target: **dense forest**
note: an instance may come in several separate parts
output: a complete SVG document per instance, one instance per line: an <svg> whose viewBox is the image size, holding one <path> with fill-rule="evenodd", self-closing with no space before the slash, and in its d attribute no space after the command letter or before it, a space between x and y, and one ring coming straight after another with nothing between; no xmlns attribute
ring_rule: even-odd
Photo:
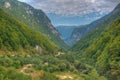
<svg viewBox="0 0 120 80"><path fill-rule="evenodd" d="M27 49L30 50L31 48L35 48L37 44L38 45L44 50L42 51L48 53L53 53L57 50L57 46L52 42L45 37L39 33L35 32L36 31L31 30L23 24L17 21L8 15L1 9L0 10L0 49L4 51L4 50L15 51L16 51L23 48L23 49Z"/></svg>
<svg viewBox="0 0 120 80"><path fill-rule="evenodd" d="M108 77L109 79L110 80L119 80L119 72L120 74L119 70L120 66L119 65L120 61L119 59L120 51L119 47L120 49L120 19L119 19L115 21L114 21L112 25L99 35L99 37L97 36L92 36L90 37L91 39L87 40L87 39L89 38L85 37L86 41L88 42L84 44L84 41L82 40L75 45L76 52L79 57L78 58L82 60L85 63L92 65L97 69L99 73L103 75ZM83 45L79 48L78 49L78 44ZM95 33L97 34L98 32L94 32L95 35ZM89 36L92 34L92 33L88 35Z"/></svg>
<svg viewBox="0 0 120 80"><path fill-rule="evenodd" d="M25 3L17 1L18 0L0 0L0 6L3 10L4 9L5 12L14 18L18 20L26 25L28 25L26 26L34 30L39 32L51 40L59 47L66 48L67 46L64 42L60 37L60 35L57 31L53 26L54 25L52 25L50 20L42 10L36 9L35 9L31 6ZM7 4L10 4L10 7L7 8L7 6L6 8Z"/></svg>

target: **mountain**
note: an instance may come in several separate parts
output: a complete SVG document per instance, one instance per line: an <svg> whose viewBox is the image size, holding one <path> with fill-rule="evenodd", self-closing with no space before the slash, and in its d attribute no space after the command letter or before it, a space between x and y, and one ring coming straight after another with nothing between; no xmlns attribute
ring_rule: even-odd
<svg viewBox="0 0 120 80"><path fill-rule="evenodd" d="M106 21L109 19L109 21L111 21L116 18L117 18L117 15L119 17L120 16L119 12L120 12L119 8L120 8L119 4L114 10L115 11L111 12L112 13L105 16L104 17L97 20L87 25L82 27L83 28L79 27L81 28L76 28L73 32L70 38L70 40L73 39L72 42L73 40L73 44L77 42L87 34L93 30L98 28L96 27L102 26L102 25L110 23L111 22Z"/></svg>
<svg viewBox="0 0 120 80"><path fill-rule="evenodd" d="M90 29L89 28L87 25L82 25L80 26L79 26L75 28L74 29L70 36L67 40L71 46L73 45L83 37L84 37L85 34L89 32Z"/></svg>
<svg viewBox="0 0 120 80"><path fill-rule="evenodd" d="M20 2L16 0L0 0L0 5L6 12L7 13L18 20L26 25L30 28L38 31L39 32L40 32L47 37L57 44L60 48L65 48L66 46L66 45L62 39L60 38L60 34L58 32L53 26L51 23L51 22L44 12L41 10L35 9L29 5L25 3Z"/></svg>
<svg viewBox="0 0 120 80"><path fill-rule="evenodd" d="M29 51L30 54L32 50L33 52L36 47L37 49L37 45L40 48L40 52L47 54L50 53L55 53L57 50L57 46L47 38L45 37L41 34L30 29L20 22L16 20L10 16L1 9L0 10L0 50L3 51L15 51L19 52L23 50L24 51Z"/></svg>
<svg viewBox="0 0 120 80"><path fill-rule="evenodd" d="M55 27L59 32L60 33L62 38L65 42L67 44L70 46L71 44L70 40L68 40L71 36L75 28L79 27L77 26L66 26L63 25Z"/></svg>
<svg viewBox="0 0 120 80"><path fill-rule="evenodd" d="M99 37L101 35L101 33L105 31L106 28L108 28L113 23L114 20L119 19L120 16L120 9L119 6L120 6L120 4L111 13L93 22L90 25L87 26L91 26L91 25L94 25L94 28L92 29L92 31L89 32L85 37L83 37L80 41L78 41L78 43L75 44L72 48L76 48L77 49L77 46L78 46L78 48L81 47L82 50L82 46L84 48L85 44L86 46L89 45L93 41L91 40L91 42L90 42L90 40L88 40L88 43L84 44L84 46L83 45L81 45L81 43L79 44L79 45L77 45L80 41L83 41L86 42L89 37L89 39L93 39L95 36L96 38ZM97 33L95 34L95 32ZM81 46L79 46L80 44ZM89 43L90 42L90 43ZM76 45L76 46L75 45ZM74 49L73 49L74 50ZM80 49L79 50L80 50Z"/></svg>
<svg viewBox="0 0 120 80"><path fill-rule="evenodd" d="M97 25L100 25L106 21L106 19L111 15L106 15L108 16L104 16L104 17L93 22L89 24L77 26L58 26L57 29L59 32L60 33L61 33L63 39L69 46L73 46L74 44L80 40L90 32L96 28L99 26Z"/></svg>
<svg viewBox="0 0 120 80"><path fill-rule="evenodd" d="M61 32L61 36L62 38L66 43L67 44L70 46L74 45L75 43L81 39L84 35L90 31L89 27L88 26L88 25L74 26L66 26L60 25L62 26L57 26L56 28L59 32L60 34Z"/></svg>
<svg viewBox="0 0 120 80"><path fill-rule="evenodd" d="M120 4L118 4L118 5L111 13L96 21L91 24L96 24L95 27L95 29L91 30L88 34L74 45L71 49L71 51L76 52L79 59L84 63L90 64L91 65L95 67L100 74L107 77L108 79L109 80L119 80L120 78L120 60Z"/></svg>
<svg viewBox="0 0 120 80"><path fill-rule="evenodd" d="M70 36L69 40L71 40L71 45L73 45L80 40L90 32L96 28L98 28L96 27L100 24L101 26L101 23L105 21L105 18L106 20L108 16L106 16L104 17L89 24L85 25L79 27L74 29L74 31L73 31L71 36Z"/></svg>

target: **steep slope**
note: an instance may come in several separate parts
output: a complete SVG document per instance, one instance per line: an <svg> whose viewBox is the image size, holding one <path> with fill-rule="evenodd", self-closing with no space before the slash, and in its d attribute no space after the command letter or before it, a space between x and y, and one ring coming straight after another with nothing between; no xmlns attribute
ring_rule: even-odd
<svg viewBox="0 0 120 80"><path fill-rule="evenodd" d="M83 37L85 37L83 36L91 30L89 29L88 25L82 25L80 26L79 26L73 30L73 33L72 31L71 36L66 40L70 43L71 47L73 45Z"/></svg>
<svg viewBox="0 0 120 80"><path fill-rule="evenodd" d="M67 38L64 39L64 41L69 45L71 46L74 45L75 43L78 42L80 39L82 39L83 37L93 30L98 27L98 25L100 25L105 22L104 21L106 21L106 20L110 15L108 15L89 24L86 24L86 25L81 25L81 26L71 26L71 28L68 29L71 29L71 31L69 32L69 35L68 34L67 32L68 32L68 30L66 30L67 28L66 29L64 27L58 27L57 29L58 29L59 32L61 33L63 38L66 36L63 36L63 35L65 35L65 34L68 35ZM70 27L70 26L67 26ZM66 33L64 34L64 33ZM65 30L66 30L66 31Z"/></svg>
<svg viewBox="0 0 120 80"><path fill-rule="evenodd" d="M16 0L0 0L0 5L7 13L15 18L25 24L31 28L40 32L53 41L60 47L64 47L63 48L67 46L65 44L60 37L60 35L57 31L53 26L51 23L51 22L48 17L47 17L43 11L35 9L29 5L21 2L19 2Z"/></svg>
<svg viewBox="0 0 120 80"><path fill-rule="evenodd" d="M83 49L85 47L89 46L92 42L94 39L95 38L99 37L101 34L102 33L104 32L106 28L110 28L109 27L113 22L115 20L120 18L120 3L111 13L96 21L90 24L95 24L95 26L90 32L89 31L85 37L84 37L79 41L77 41L79 42L75 44L72 48L74 50L78 49L79 50Z"/></svg>
<svg viewBox="0 0 120 80"><path fill-rule="evenodd" d="M84 35L90 31L89 27L88 26L88 25L74 26L65 26L61 25L63 26L57 26L56 28L59 32L60 34L61 32L61 36L66 43L67 44L70 46L74 45L75 43L81 39ZM91 28L91 30L92 30L92 29Z"/></svg>
<svg viewBox="0 0 120 80"><path fill-rule="evenodd" d="M71 36L75 28L78 28L78 26L68 26L60 25L62 26L57 26L56 28L59 32L60 33L62 38L66 43L67 44L70 46L72 44L71 40L68 39L71 37Z"/></svg>
<svg viewBox="0 0 120 80"><path fill-rule="evenodd" d="M42 35L41 34L36 32L32 30L31 30L23 24L17 21L13 18L8 15L1 9L0 10L0 48L2 52L2 50L4 51L8 50L9 51L15 51L23 49L24 50L29 50L34 49L37 45L41 48L43 53L55 53L57 49L56 45L50 41Z"/></svg>
<svg viewBox="0 0 120 80"><path fill-rule="evenodd" d="M100 18L100 22L93 31L88 34L83 38L76 44L71 48L71 50L77 53L79 53L80 54L76 54L80 60L95 67L99 73L107 77L108 79L109 80L119 80L120 78L120 69L119 71L120 67L120 3L110 14L101 19ZM104 21L101 21L102 20Z"/></svg>
<svg viewBox="0 0 120 80"><path fill-rule="evenodd" d="M76 28L73 32L69 40L72 40L73 44L71 45L73 45L84 37L86 36L84 35L86 35L90 32L95 29L98 29L96 28L103 25L101 24L105 25L103 24L108 24L106 23L110 21L106 21L108 20L108 18L110 18L110 17L112 14L113 13L109 14L105 16L104 17L97 20L89 24L79 28ZM109 19L109 20L110 20L110 19Z"/></svg>
<svg viewBox="0 0 120 80"><path fill-rule="evenodd" d="M60 32L63 39L65 40L70 37L70 36L73 31L77 26L68 26L60 25L62 26L57 26L56 29Z"/></svg>

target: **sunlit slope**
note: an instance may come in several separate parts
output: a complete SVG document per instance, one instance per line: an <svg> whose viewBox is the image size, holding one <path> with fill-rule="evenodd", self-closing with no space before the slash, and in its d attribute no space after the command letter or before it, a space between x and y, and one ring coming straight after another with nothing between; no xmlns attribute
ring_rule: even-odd
<svg viewBox="0 0 120 80"><path fill-rule="evenodd" d="M42 35L41 34L36 32L32 30L31 30L23 24L17 21L13 18L11 17L7 14L1 9L0 10L0 49L5 50L3 49L7 50L5 49L12 51L18 50L22 48L25 49L35 48L36 45L39 45L43 50L43 52L49 53L47 52L52 53L53 51L53 54L56 50L57 49L55 44L54 43L50 41Z"/></svg>
<svg viewBox="0 0 120 80"><path fill-rule="evenodd" d="M78 57L85 63L89 64L95 67L100 74L105 76L109 79L107 80L119 80L120 78L120 47L120 4L113 10L114 11L110 13L104 22L101 23L103 24L99 24L97 28L92 31L86 36L71 48L71 51L75 52Z"/></svg>
<svg viewBox="0 0 120 80"><path fill-rule="evenodd" d="M31 6L25 3L20 2L16 0L0 0L0 5L5 11L7 13L13 17L17 20L18 20L26 25L30 28L36 31L40 32L51 40L55 43L57 43L55 44L61 48L65 48L67 47L63 40L60 38L60 35L57 31L53 26L54 25L52 25L50 20L42 10L36 9L35 9Z"/></svg>

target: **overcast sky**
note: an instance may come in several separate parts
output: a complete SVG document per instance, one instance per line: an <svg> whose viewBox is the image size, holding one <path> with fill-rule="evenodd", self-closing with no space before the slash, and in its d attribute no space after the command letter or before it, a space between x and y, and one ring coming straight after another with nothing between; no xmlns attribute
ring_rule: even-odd
<svg viewBox="0 0 120 80"><path fill-rule="evenodd" d="M108 13L113 10L115 6L119 3L120 3L120 0L19 0L25 2L26 2L30 4L34 7L38 9L41 9L47 14L51 17L49 14L53 14L63 16L61 17L65 16L63 17L67 17L71 16L69 17L80 16L78 17L89 15L89 14L92 15L90 14L97 15L92 19L96 19Z"/></svg>

